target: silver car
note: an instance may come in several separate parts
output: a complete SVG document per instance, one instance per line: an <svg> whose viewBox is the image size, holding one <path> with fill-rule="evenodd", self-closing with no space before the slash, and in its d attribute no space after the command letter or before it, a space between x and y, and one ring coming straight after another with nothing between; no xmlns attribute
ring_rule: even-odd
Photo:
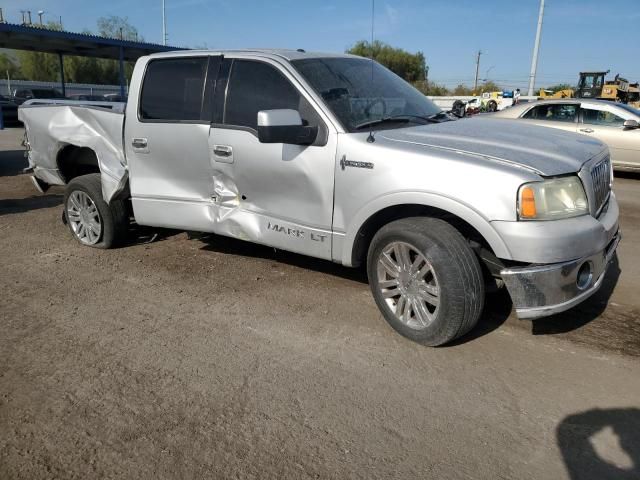
<svg viewBox="0 0 640 480"><path fill-rule="evenodd" d="M606 101L574 99L565 99L561 100L551 100L520 104L492 115L492 117L518 119L530 123L588 135L596 138L606 143L609 147L614 169L619 170L640 171L640 110L628 105Z"/></svg>
<svg viewBox="0 0 640 480"><path fill-rule="evenodd" d="M609 150L601 141L538 126L487 118L456 121L402 79L375 62L360 57L286 50L169 52L140 58L134 69L125 113L79 105L25 105L19 112L26 129L30 168L35 186L43 191L49 184L66 185L64 212L71 235L82 245L106 249L124 241L131 214L138 224L215 233L332 261L351 267L366 266L373 297L385 319L401 334L427 345L443 344L470 331L482 315L486 286L506 285L520 318L534 318L561 312L583 301L600 287L619 240L617 200L611 186Z"/></svg>

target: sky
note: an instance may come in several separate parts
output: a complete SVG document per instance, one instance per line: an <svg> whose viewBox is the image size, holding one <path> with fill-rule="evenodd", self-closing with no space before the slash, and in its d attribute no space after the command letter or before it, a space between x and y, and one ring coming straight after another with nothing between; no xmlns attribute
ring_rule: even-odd
<svg viewBox="0 0 640 480"><path fill-rule="evenodd" d="M476 52L481 49L480 77L495 81L504 88L527 88L540 0L375 0L374 38L411 52L422 51L427 59L430 80L451 87L461 83L471 85L474 81ZM371 38L372 0L166 0L168 44L196 48L303 48L309 51L343 52L357 41ZM611 69L611 77L617 73L633 81L640 81L640 65L637 54L638 37L640 32L640 0L628 0L622 5L602 0L546 0L536 87L547 86L558 83L576 83L579 71ZM37 10L44 10L44 21L62 19L64 29L72 31L95 30L98 17L112 15L127 17L147 42L162 43L162 0L5 0L0 4L6 21L20 23L22 10L32 10L32 21L37 21Z"/></svg>

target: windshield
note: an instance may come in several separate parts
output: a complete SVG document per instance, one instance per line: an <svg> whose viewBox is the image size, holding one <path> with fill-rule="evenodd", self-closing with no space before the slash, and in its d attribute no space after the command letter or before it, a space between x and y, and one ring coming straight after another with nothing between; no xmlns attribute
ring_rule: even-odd
<svg viewBox="0 0 640 480"><path fill-rule="evenodd" d="M349 133L358 131L358 126L389 117L432 117L443 111L421 93L401 78L376 62L363 58L341 58L317 58L298 60L291 62L295 67L323 99ZM406 122L386 122L380 124L375 128L395 128L406 126Z"/></svg>

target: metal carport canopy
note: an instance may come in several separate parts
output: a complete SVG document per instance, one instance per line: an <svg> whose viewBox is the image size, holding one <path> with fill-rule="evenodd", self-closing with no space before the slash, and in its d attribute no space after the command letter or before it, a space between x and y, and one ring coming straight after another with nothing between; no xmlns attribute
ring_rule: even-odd
<svg viewBox="0 0 640 480"><path fill-rule="evenodd" d="M62 68L62 59L63 55L94 57L118 60L120 64L120 79L121 93L124 97L124 76L123 61L136 61L141 56L153 53L184 49L182 48L150 43L116 39L64 31L51 30L41 27L3 23L0 23L0 48L35 51L58 54L60 58L60 63ZM61 78L63 93L65 89L64 84L64 70L61 68Z"/></svg>

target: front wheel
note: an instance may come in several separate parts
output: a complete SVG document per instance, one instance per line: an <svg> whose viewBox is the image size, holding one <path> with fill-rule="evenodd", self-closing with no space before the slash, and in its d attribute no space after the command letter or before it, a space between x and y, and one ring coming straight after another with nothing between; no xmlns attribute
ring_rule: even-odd
<svg viewBox="0 0 640 480"><path fill-rule="evenodd" d="M410 339L429 346L442 345L465 334L475 326L482 311L485 293L482 272L478 259L462 235L454 228L443 220L423 217L416 217L394 221L381 228L373 238L368 252L367 267L369 282L374 298L386 321L399 333Z"/></svg>
<svg viewBox="0 0 640 480"><path fill-rule="evenodd" d="M64 199L64 211L67 224L74 238L83 245L105 249L114 247L123 241L126 235L128 219L124 202L120 200L115 200L108 204L103 200L100 174L95 173L77 177L70 181L66 189Z"/></svg>

